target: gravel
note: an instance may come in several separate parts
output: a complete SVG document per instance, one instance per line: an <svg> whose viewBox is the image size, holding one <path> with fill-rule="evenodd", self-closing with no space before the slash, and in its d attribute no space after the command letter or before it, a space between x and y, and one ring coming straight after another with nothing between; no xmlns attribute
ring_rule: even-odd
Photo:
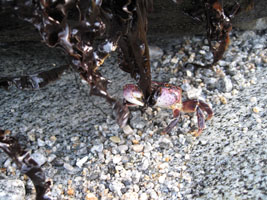
<svg viewBox="0 0 267 200"><path fill-rule="evenodd" d="M192 134L197 127L196 115L183 113L179 123L169 135L161 135L162 130L172 121L172 111L159 108L149 108L143 113L136 108L132 108L130 124L123 129L119 128L112 116L112 109L103 99L89 95L90 87L83 83L75 72L67 71L61 79L37 91L20 91L13 87L8 92L0 88L0 128L11 130L31 152L36 160L43 168L47 177L53 181L50 193L51 199L77 199L94 200L139 199L143 200L152 199L162 200L187 199L266 199L267 171L266 165L267 155L266 151L267 121L266 113L267 103L266 95L267 91L267 34L263 32L245 31L234 30L231 34L231 44L223 59L212 69L195 69L193 65L183 66L187 62L205 63L211 62L212 56L209 51L205 37L197 36L178 38L159 38L152 40L153 57L151 61L152 79L182 86L184 98L198 98L206 101L214 109L214 116L207 124L201 136L195 138ZM0 48L0 73L7 75L14 72L23 73L36 69L63 65L66 59L55 49L51 49L38 42L28 44L24 42L11 47ZM35 192L31 181L20 174L15 165L2 151L0 161L0 183L12 179L14 183L26 188L17 199L34 199ZM127 83L134 83L130 76L119 69L115 53L102 66L101 73L112 81L108 90L113 96L122 97L122 86ZM1 189L1 195L8 195L10 189ZM3 183L0 187L5 188Z"/></svg>

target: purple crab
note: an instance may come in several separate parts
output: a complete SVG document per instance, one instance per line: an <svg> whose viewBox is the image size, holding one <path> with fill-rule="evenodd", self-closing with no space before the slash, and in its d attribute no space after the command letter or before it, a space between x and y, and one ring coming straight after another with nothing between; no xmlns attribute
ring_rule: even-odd
<svg viewBox="0 0 267 200"><path fill-rule="evenodd" d="M205 127L205 117L203 111L207 113L207 120L211 119L213 115L213 112L211 108L208 104L201 100L193 99L182 101L182 89L177 86L169 84L156 82L152 82L152 93L146 101L141 90L136 85L132 84L128 84L124 86L123 90L123 94L125 102L125 105L130 106L152 106L170 109L172 109L173 113L174 120L164 129L163 133L168 133L175 127L179 120L180 112L191 113L196 112L198 121L198 131L195 132L195 136L199 136Z"/></svg>

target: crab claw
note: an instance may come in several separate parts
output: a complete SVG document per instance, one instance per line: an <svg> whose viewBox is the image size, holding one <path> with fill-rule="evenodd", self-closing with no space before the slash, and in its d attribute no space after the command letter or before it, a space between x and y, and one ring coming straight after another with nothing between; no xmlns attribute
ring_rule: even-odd
<svg viewBox="0 0 267 200"><path fill-rule="evenodd" d="M183 112L189 113L196 112L198 121L198 131L195 135L195 136L199 136L204 128L205 128L205 121L203 112L204 110L207 114L208 115L206 119L207 120L211 119L213 115L213 112L209 105L204 102L200 100L188 100L183 102L183 109L182 107Z"/></svg>
<svg viewBox="0 0 267 200"><path fill-rule="evenodd" d="M125 126L128 120L130 112L127 106L125 105L124 105L118 101L116 101L113 106L113 115L114 115L119 126L122 128Z"/></svg>
<svg viewBox="0 0 267 200"><path fill-rule="evenodd" d="M137 86L133 84L128 84L124 86L123 91L123 95L125 100L130 103L134 105L144 106L144 98L143 94Z"/></svg>

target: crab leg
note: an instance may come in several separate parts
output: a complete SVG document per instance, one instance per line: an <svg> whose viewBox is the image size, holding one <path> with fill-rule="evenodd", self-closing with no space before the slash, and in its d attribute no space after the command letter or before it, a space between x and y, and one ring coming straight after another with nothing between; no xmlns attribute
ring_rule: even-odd
<svg viewBox="0 0 267 200"><path fill-rule="evenodd" d="M162 133L162 134L166 134L168 133L176 126L179 121L180 111L178 109L174 109L176 110L173 110L173 115L175 119L172 121L171 122L164 130Z"/></svg>
<svg viewBox="0 0 267 200"><path fill-rule="evenodd" d="M197 105L199 106L201 110L205 111L208 115L206 119L206 120L210 120L212 118L213 114L213 112L209 105L204 102L200 100L198 100L199 104Z"/></svg>
<svg viewBox="0 0 267 200"><path fill-rule="evenodd" d="M205 128L205 124L204 115L201 109L199 108L201 107L197 107L196 112L197 112L198 126L198 132L194 134L196 135L194 136L199 136L204 128Z"/></svg>
<svg viewBox="0 0 267 200"><path fill-rule="evenodd" d="M204 102L200 100L188 100L183 102L183 112L190 113L195 112L197 113L198 125L198 131L195 135L195 136L199 136L204 128L205 128L205 123L203 111L205 111L207 114L208 115L207 120L211 119L213 115L213 112L209 105Z"/></svg>

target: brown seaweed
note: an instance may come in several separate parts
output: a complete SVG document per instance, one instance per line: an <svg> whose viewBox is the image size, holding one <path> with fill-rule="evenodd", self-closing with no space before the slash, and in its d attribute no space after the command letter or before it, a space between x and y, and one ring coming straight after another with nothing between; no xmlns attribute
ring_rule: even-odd
<svg viewBox="0 0 267 200"><path fill-rule="evenodd" d="M230 16L228 16L225 14L221 0L207 0L205 3L205 8L207 24L207 36L209 43L210 48L213 54L213 60L212 65L216 63L222 58L224 53L228 47L229 43L230 43L229 32L231 31L232 27L231 21L230 17L232 18L237 12L239 8L240 7L237 3Z"/></svg>
<svg viewBox="0 0 267 200"><path fill-rule="evenodd" d="M12 137L8 135L10 131L6 130L6 131L0 129L0 147L16 164L20 170L22 174L26 174L31 180L33 183L36 190L36 200L48 200L50 199L46 194L51 184L50 181L45 182L45 175L41 168L33 158L31 158L29 152L28 152L21 148L16 138Z"/></svg>
<svg viewBox="0 0 267 200"><path fill-rule="evenodd" d="M17 3L16 13L23 19L33 24L38 30L44 42L51 47L61 47L71 58L71 65L80 73L81 77L89 83L91 87L91 94L100 96L105 98L109 103L118 105L117 101L109 96L107 89L108 81L99 73L98 69L111 52L119 48L121 53L121 69L131 74L137 80L140 88L147 98L151 92L151 82L149 56L146 34L147 30L147 13L152 10L152 0L84 0L76 1L72 0L68 1L37 1L25 0ZM2 82L2 86L6 86L6 82ZM116 110L126 110L123 108Z"/></svg>
<svg viewBox="0 0 267 200"><path fill-rule="evenodd" d="M194 4L193 9L189 10L184 9L184 13L192 18L197 21L200 22L206 21L207 38L209 43L210 50L213 55L213 60L211 63L204 66L198 64L194 64L195 66L203 68L209 68L218 62L222 58L224 53L227 49L229 45L230 41L229 34L232 28L231 19L238 13L239 9L239 4L236 2L234 6L224 9L222 0L192 0L192 4Z"/></svg>
<svg viewBox="0 0 267 200"><path fill-rule="evenodd" d="M52 70L45 71L31 75L20 76L14 77L0 77L0 87L5 87L3 88L8 89L9 86L14 85L18 88L24 90L35 90L45 86L51 82L56 80L60 78L60 76L65 70L69 68L69 66L67 65L63 65L61 66L56 68L50 69Z"/></svg>

